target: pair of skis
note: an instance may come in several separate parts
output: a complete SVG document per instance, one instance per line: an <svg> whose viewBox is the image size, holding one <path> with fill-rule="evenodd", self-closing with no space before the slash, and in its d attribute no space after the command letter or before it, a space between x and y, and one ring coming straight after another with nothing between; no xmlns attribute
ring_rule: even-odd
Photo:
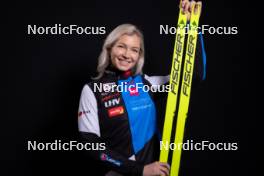
<svg viewBox="0 0 264 176"><path fill-rule="evenodd" d="M185 55L184 50L185 37L187 21L187 15L183 13L182 9L181 7L178 20L177 29L173 55L173 60L171 69L170 80L170 86L171 90L168 94L165 118L162 138L162 142L160 156L160 162L168 162L169 149L163 146L170 145L172 128L174 117L177 117L177 122L175 134L174 144L181 147L173 150L171 166L170 176L178 176L180 167L181 156L182 146L184 136L185 122L187 117L189 105L191 89L193 73L195 53L198 34L198 27L201 8L200 4L196 4L197 7L193 6L192 8L190 20L190 27L188 31L187 46L186 44ZM179 103L178 107L178 111L176 111L177 103ZM181 74L182 65L183 63L183 71ZM184 55L184 61L183 58L183 53ZM195 9L197 10L195 13Z"/></svg>

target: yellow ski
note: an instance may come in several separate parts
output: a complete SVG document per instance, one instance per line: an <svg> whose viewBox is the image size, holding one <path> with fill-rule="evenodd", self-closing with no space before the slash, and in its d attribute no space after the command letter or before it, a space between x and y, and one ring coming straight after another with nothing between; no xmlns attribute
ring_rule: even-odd
<svg viewBox="0 0 264 176"><path fill-rule="evenodd" d="M193 73L194 63L197 39L199 19L201 11L201 7L200 4L197 4L197 11L195 14L194 11L195 7L193 5L192 9L190 21L190 29L188 32L187 46L185 55L184 66L183 75L180 92L179 107L177 119L176 131L175 136L174 143L177 147L180 146L180 148L176 148L173 152L172 159L170 176L178 176L180 167L181 156L182 146L184 135L185 123L188 113L191 89Z"/></svg>
<svg viewBox="0 0 264 176"><path fill-rule="evenodd" d="M177 27L177 31L175 40L173 56L172 60L172 64L170 76L170 91L168 94L167 102L166 107L166 111L164 125L162 137L161 149L160 154L160 161L163 162L167 162L168 158L169 150L169 146L171 137L171 133L173 121L173 119L175 115L179 85L181 70L181 68L183 53L185 37L185 29L187 21L187 15L182 12L181 7L180 10Z"/></svg>

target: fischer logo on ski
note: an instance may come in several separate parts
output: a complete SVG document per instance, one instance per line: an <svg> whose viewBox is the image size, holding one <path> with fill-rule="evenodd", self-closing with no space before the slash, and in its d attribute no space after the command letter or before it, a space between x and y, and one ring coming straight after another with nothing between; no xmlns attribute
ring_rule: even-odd
<svg viewBox="0 0 264 176"><path fill-rule="evenodd" d="M199 19L201 11L201 7L200 4L196 4L196 7L193 6L192 9L190 21L190 30L188 31L188 35L186 47L186 50L183 61L183 56L185 37L185 29L187 22L187 15L183 13L181 7L178 20L176 37L175 41L171 71L170 78L170 86L171 90L168 94L165 117L162 139L162 144L170 144L171 139L171 135L173 122L175 117L177 118L177 122L175 134L174 143L177 144L183 143L185 123L187 117L189 105L193 73L195 55L197 39ZM178 176L180 167L181 152L181 148L172 151L172 158L170 176ZM160 162L168 162L169 150L165 147L161 147L160 158ZM181 70L183 66L182 79L181 79ZM198 8L196 13L194 13L194 8Z"/></svg>

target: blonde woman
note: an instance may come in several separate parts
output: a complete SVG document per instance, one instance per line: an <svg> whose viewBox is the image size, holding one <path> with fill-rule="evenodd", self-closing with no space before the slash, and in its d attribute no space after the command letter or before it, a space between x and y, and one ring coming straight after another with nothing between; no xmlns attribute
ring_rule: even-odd
<svg viewBox="0 0 264 176"><path fill-rule="evenodd" d="M99 75L91 82L85 85L82 91L79 106L79 115L78 120L79 130L83 140L88 143L98 144L97 149L90 151L90 155L105 165L109 170L105 175L142 175L146 176L163 175L169 175L170 166L166 163L158 162L159 144L157 134L157 121L155 104L153 101L153 92L143 90L142 86L163 85L169 81L169 76L156 76L150 77L142 73L142 69L144 64L144 42L142 33L137 27L131 24L122 24L114 29L107 37L102 48L102 51L99 57L97 70ZM187 4L184 6L190 6L190 1L183 1Z"/></svg>

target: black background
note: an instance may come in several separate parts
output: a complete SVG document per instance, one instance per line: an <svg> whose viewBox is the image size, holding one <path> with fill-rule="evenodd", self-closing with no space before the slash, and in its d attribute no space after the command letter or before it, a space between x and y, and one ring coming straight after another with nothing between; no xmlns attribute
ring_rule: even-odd
<svg viewBox="0 0 264 176"><path fill-rule="evenodd" d="M174 35L159 35L159 25L176 25L178 16L178 1L158 2L121 1L114 3L102 3L91 2L82 8L9 8L7 14L7 34L3 37L8 39L6 43L8 53L5 57L8 65L8 85L6 93L8 107L2 106L7 115L3 124L1 159L7 175L60 175L69 173L91 175L93 171L97 172L101 169L97 167L79 151L27 151L27 141L52 142L57 139L63 141L76 140L78 132L77 123L77 113L80 93L83 86L95 72L98 57L104 40L108 33L118 25L124 23L131 23L137 25L143 31L145 39L146 57L144 72L150 75L165 75L169 73L174 42ZM243 66L247 65L247 58L249 54L244 46L247 39L242 37L243 31L239 7L234 3L230 2L226 4L209 1L203 3L203 9L200 24L207 24L211 26L238 26L238 35L211 35L207 33L204 36L205 46L207 54L207 79L202 83L196 84L192 92L192 99L186 132L186 139L191 139L199 142L203 140L214 142L238 142L238 151L187 151L183 152L181 175L253 175L255 162L252 157L254 152L251 132L253 128L255 109L245 103L248 96L249 76ZM53 26L57 24L67 25L76 24L80 26L106 26L106 35L27 35L27 28L28 24L43 26Z"/></svg>

